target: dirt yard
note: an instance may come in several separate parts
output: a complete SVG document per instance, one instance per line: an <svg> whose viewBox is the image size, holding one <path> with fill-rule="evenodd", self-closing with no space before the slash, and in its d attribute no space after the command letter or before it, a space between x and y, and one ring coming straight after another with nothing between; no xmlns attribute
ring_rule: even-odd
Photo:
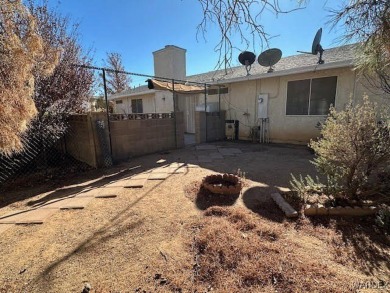
<svg viewBox="0 0 390 293"><path fill-rule="evenodd" d="M19 188L2 195L0 216L16 211L29 210L83 191L118 195L114 198L93 198L84 209L58 210L41 224L31 225L13 225L0 233L0 292L82 292L85 282L92 286L91 292L345 292L355 292L359 283L370 281L372 286L379 284L380 290L358 292L387 292L390 273L390 255L388 239L373 227L373 218L355 219L330 218L317 220L301 219L288 221L270 198L271 193L289 187L290 173L314 174L314 169L309 161L313 157L305 147L222 142L214 144L221 147L223 156L217 154L213 148L196 150L194 146L179 150L132 159L111 169L90 171L66 182L42 185L29 189ZM239 168L245 175L244 189L238 197L215 198L198 190L203 176L215 173L236 173ZM123 188L122 182L133 176L172 163L185 163L183 173L171 174L164 180L148 180L142 188ZM240 149L240 152L225 152L230 148ZM225 206L219 212L213 206ZM160 164L155 163L161 159L167 160Z"/></svg>

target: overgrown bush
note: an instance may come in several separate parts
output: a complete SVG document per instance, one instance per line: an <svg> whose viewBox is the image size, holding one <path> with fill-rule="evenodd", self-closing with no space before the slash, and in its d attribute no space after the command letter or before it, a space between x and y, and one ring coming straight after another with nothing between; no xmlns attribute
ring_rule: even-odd
<svg viewBox="0 0 390 293"><path fill-rule="evenodd" d="M343 111L337 111L333 108L330 109L330 114L322 126L321 133L321 138L317 141L312 140L309 145L314 151L316 156L313 162L319 172L325 175L327 179L327 186L334 192L350 198L358 199L359 195L372 191L378 187L378 179L377 175L385 170L390 163L390 115L388 109L379 109L376 104L369 101L368 97L364 97L362 104L353 105L351 102Z"/></svg>

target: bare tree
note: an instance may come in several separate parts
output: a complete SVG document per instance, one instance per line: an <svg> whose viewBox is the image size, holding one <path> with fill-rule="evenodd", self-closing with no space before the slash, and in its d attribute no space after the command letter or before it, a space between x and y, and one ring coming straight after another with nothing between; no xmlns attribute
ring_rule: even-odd
<svg viewBox="0 0 390 293"><path fill-rule="evenodd" d="M131 79L130 76L122 72L125 70L123 64L122 60L122 56L118 53L114 52L108 52L107 55L107 59L102 62L104 62L104 66L114 71L107 71L107 92L110 94L114 94L130 88Z"/></svg>
<svg viewBox="0 0 390 293"><path fill-rule="evenodd" d="M35 77L34 73L38 74L44 78L51 74L58 60L58 52L54 46L42 39L37 29L35 18L31 15L21 1L0 0L0 116L0 154L5 155L10 155L23 149L23 142L22 138L30 123L37 113L36 105L31 97L35 89L34 85L37 81Z"/></svg>
<svg viewBox="0 0 390 293"><path fill-rule="evenodd" d="M297 8L292 10L284 10L280 5L278 0L198 0L202 7L203 17L197 28L197 36L202 35L204 39L207 32L207 27L210 23L217 26L220 36L215 47L215 51L219 54L219 56L216 68L229 67L231 66L234 49L245 50L251 47L255 48L258 43L262 49L268 42L271 37L267 32L261 21L261 17L265 10L271 11L276 14L284 13L288 13L293 11L299 9L302 1L297 1ZM242 44L233 44L232 38L236 33L239 37Z"/></svg>
<svg viewBox="0 0 390 293"><path fill-rule="evenodd" d="M347 41L356 40L360 42L361 46L358 57L358 62L357 67L365 76L371 85L381 89L390 95L390 0L378 0L372 1L360 0L342 1L340 8L335 9L331 9L331 18L330 22L334 27L338 24L343 25L345 32L343 39Z"/></svg>
<svg viewBox="0 0 390 293"><path fill-rule="evenodd" d="M94 76L91 70L79 67L73 66L75 64L83 64L87 65L91 64L91 58L88 53L85 53L78 42L78 25L70 22L69 18L64 17L48 7L47 0L40 5L36 5L32 0L29 3L29 8L37 23L37 28L44 41L54 47L61 48L61 53L58 65L55 68L52 75L48 77L40 74L40 72L34 72L36 83L35 91L33 96L38 112L37 118L33 121L30 136L39 137L42 139L50 139L51 142L62 136L67 131L67 125L66 120L69 114L84 112L90 99Z"/></svg>

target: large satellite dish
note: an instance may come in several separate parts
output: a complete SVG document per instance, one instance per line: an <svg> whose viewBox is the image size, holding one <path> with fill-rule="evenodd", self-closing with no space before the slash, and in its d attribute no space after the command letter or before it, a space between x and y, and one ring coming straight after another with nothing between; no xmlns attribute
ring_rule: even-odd
<svg viewBox="0 0 390 293"><path fill-rule="evenodd" d="M238 58L239 62L243 65L244 65L247 72L247 77L249 74L249 72L251 68L251 65L255 62L256 58L256 56L253 52L247 51L241 52Z"/></svg>
<svg viewBox="0 0 390 293"><path fill-rule="evenodd" d="M272 66L276 64L281 58L282 56L282 52L281 50L276 48L271 48L273 49L269 49L261 53L258 58L258 62L261 66L268 67L269 67L268 72L267 70L268 73L273 72L273 70Z"/></svg>
<svg viewBox="0 0 390 293"><path fill-rule="evenodd" d="M323 61L322 57L324 50L320 44L322 35L322 28L320 28L317 32L315 36L313 41L312 46L311 52L298 51L298 52L306 54L310 54L317 55L319 52L319 59L317 63L320 64L324 64L324 59Z"/></svg>

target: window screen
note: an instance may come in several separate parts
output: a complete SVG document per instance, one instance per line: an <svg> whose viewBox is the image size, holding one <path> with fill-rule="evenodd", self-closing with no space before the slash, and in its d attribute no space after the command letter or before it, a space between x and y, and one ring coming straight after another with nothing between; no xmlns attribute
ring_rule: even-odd
<svg viewBox="0 0 390 293"><path fill-rule="evenodd" d="M292 81L288 82L287 95L287 100L286 115L307 115L308 113L309 100L310 90L310 79L306 80Z"/></svg>
<svg viewBox="0 0 390 293"><path fill-rule="evenodd" d="M335 104L336 87L337 81L337 76L332 76L334 77L330 77L322 78L312 79L311 93L310 100L310 108L309 115L327 115L329 111L330 106Z"/></svg>
<svg viewBox="0 0 390 293"><path fill-rule="evenodd" d="M131 99L132 113L143 113L143 110L142 99L133 99L132 101Z"/></svg>
<svg viewBox="0 0 390 293"><path fill-rule="evenodd" d="M330 77L293 81L288 82L287 91L287 96L286 115L328 115L330 106L335 104L336 89L337 83L337 76Z"/></svg>
<svg viewBox="0 0 390 293"><path fill-rule="evenodd" d="M215 89L208 89L208 95L217 95L219 94L218 91L219 89L217 88L213 88ZM221 87L220 90L220 94L225 94L228 93L228 88L226 87Z"/></svg>

